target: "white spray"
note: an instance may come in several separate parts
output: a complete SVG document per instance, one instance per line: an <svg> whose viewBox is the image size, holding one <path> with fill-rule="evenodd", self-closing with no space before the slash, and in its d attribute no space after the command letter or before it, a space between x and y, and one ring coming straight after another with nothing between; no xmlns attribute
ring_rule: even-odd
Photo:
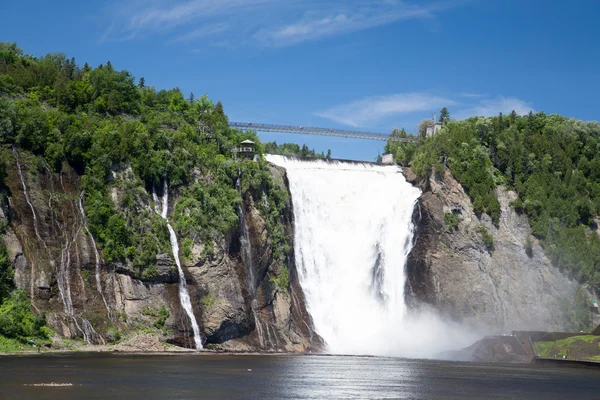
<svg viewBox="0 0 600 400"><path fill-rule="evenodd" d="M170 242L174 259L178 268L179 280L179 296L181 304L183 308L190 320L193 329L195 346L197 350L202 349L202 344L199 326L193 312L192 306L183 269L182 269L179 256L179 247L176 234L167 217L168 211L168 186L165 178L163 190L162 209L160 213L161 217L167 222L167 225L170 236ZM158 210L158 197L153 189L153 197L155 204L155 210Z"/></svg>
<svg viewBox="0 0 600 400"><path fill-rule="evenodd" d="M398 167L368 164L319 161L305 161L268 154L267 160L286 169L293 202L295 221L295 253L299 280L305 295L308 311L312 317L316 332L324 339L330 352L341 354L367 354L391 356L429 356L441 348L431 345L429 332L435 327L441 328L439 319L427 317L414 318L407 316L405 301L405 264L413 242L412 212L421 191L407 182Z"/></svg>

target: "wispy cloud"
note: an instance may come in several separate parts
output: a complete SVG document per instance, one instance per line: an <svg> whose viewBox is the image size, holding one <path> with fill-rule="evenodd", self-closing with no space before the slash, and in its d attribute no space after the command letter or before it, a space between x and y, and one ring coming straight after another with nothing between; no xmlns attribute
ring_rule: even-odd
<svg viewBox="0 0 600 400"><path fill-rule="evenodd" d="M326 37L350 33L403 20L423 18L433 18L439 6L420 6L399 2L374 2L370 5L359 7L347 5L338 9L333 9L328 12L315 15L308 15L295 22L276 27L262 29L253 36L260 43L267 46L287 46L310 40L314 40Z"/></svg>
<svg viewBox="0 0 600 400"><path fill-rule="evenodd" d="M510 113L514 110L518 115L524 115L529 113L529 111L534 111L533 105L530 103L515 97L510 97L498 96L493 98L485 97L480 99L478 103L466 106L458 110L455 116L458 119L462 119L474 116L483 116L488 117L497 115L501 112L505 114Z"/></svg>
<svg viewBox="0 0 600 400"><path fill-rule="evenodd" d="M193 30L175 38L170 42L174 43L181 42L188 42L203 38L205 38L219 34L228 31L230 28L229 24L225 23L215 24L206 26Z"/></svg>
<svg viewBox="0 0 600 400"><path fill-rule="evenodd" d="M345 125L357 128L369 127L400 118L404 120L413 122L427 118L434 112L438 111L443 107L450 108L452 118L462 119L474 116L490 116L497 115L501 112L509 114L513 110L521 115L527 114L533 108L532 104L518 98L501 96L493 97L471 93L461 93L455 98L451 96L438 95L427 92L413 92L382 96L373 96L349 103L336 106L324 111L315 113L315 115Z"/></svg>
<svg viewBox="0 0 600 400"><path fill-rule="evenodd" d="M189 42L217 34L225 36L228 41L234 39L238 42L268 47L281 47L295 45L303 42L341 35L407 20L434 20L443 11L460 3L447 1L434 3L420 3L397 0L304 0L196 0L178 1L156 0L127 0L113 9L105 31L100 40L104 41L119 40L131 40L152 35L164 36L170 43Z"/></svg>
<svg viewBox="0 0 600 400"><path fill-rule="evenodd" d="M386 118L418 112L427 112L456 104L453 100L443 97L426 93L421 93L415 92L415 93L393 94L395 95L370 97L350 103L337 106L325 111L316 113L315 115L335 121L342 124L354 127L364 127L378 122Z"/></svg>

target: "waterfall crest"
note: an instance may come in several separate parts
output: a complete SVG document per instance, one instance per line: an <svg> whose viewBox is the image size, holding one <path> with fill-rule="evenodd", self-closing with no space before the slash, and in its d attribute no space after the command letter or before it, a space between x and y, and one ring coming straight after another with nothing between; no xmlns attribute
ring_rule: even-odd
<svg viewBox="0 0 600 400"><path fill-rule="evenodd" d="M182 270L179 254L179 247L176 234L168 219L168 186L165 178L164 182L162 204L162 208L159 214L167 223L170 238L170 242L174 259L178 268L179 282L179 296L182 307L190 320L193 329L194 339L196 349L199 350L203 348L201 339L199 326L195 317L192 306L183 269ZM158 207L159 201L155 191L153 189L153 197L155 204L155 209L158 213Z"/></svg>
<svg viewBox="0 0 600 400"><path fill-rule="evenodd" d="M298 275L316 331L325 340L329 352L341 354L361 354L396 355L407 339L400 334L405 330L406 307L404 298L405 276L404 267L413 242L412 212L421 191L407 182L398 167L319 160L305 161L280 156L268 155L267 160L286 169L292 198L295 218L295 252Z"/></svg>

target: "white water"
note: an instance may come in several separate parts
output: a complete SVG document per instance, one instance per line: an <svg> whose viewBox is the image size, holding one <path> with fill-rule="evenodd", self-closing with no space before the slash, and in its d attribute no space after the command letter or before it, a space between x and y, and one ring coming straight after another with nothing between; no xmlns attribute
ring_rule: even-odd
<svg viewBox="0 0 600 400"><path fill-rule="evenodd" d="M421 192L405 180L398 167L367 164L318 161L305 161L268 154L267 160L286 169L295 213L295 255L299 280L305 295L308 311L313 319L315 330L326 342L329 352L340 354L362 354L408 356L430 356L446 347L455 337L446 324L433 315L408 316L405 302L405 264L413 242L412 212ZM442 328L448 338L439 338Z"/></svg>
<svg viewBox="0 0 600 400"><path fill-rule="evenodd" d="M192 306L183 269L182 269L179 256L179 247L176 234L167 217L168 211L168 188L166 179L165 178L163 190L162 209L160 213L161 217L167 222L167 225L170 236L170 242L174 259L178 268L179 280L179 296L181 305L189 318L193 329L195 346L198 351L203 348L201 339L199 326L193 312ZM155 210L158 210L158 197L153 190L153 197L155 204Z"/></svg>
<svg viewBox="0 0 600 400"><path fill-rule="evenodd" d="M27 188L22 171L21 165L19 160L18 153L14 145L12 148L13 154L15 158L17 166L18 173L22 184L25 198L31 210L33 217L34 228L36 236L39 242L45 246L45 245L39 233L38 226L37 216L36 215L35 210L30 200L29 194Z"/></svg>

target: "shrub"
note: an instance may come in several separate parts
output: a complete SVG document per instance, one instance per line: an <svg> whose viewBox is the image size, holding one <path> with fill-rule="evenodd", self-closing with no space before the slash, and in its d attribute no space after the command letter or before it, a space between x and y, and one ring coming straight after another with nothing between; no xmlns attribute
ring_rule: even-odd
<svg viewBox="0 0 600 400"><path fill-rule="evenodd" d="M278 276L272 275L271 275L269 280L276 285L278 289L286 293L290 283L289 280L289 272L287 268L288 267L283 267L282 270Z"/></svg>
<svg viewBox="0 0 600 400"><path fill-rule="evenodd" d="M9 296L13 288L13 281L14 271L11 265L9 258L8 252L4 241L0 239L0 304L3 299Z"/></svg>
<svg viewBox="0 0 600 400"><path fill-rule="evenodd" d="M478 230L481 234L482 240L486 249L490 252L494 250L494 244L493 237L485 227L479 227Z"/></svg>
<svg viewBox="0 0 600 400"><path fill-rule="evenodd" d="M525 210L525 206L521 199L518 197L514 200L510 201L509 205L519 214L522 214Z"/></svg>
<svg viewBox="0 0 600 400"><path fill-rule="evenodd" d="M15 338L23 341L34 338L40 338L47 339L48 330L42 329L45 325L45 315L35 316L30 309L30 303L24 291L14 291L9 298L5 299L0 307L0 334L9 338Z"/></svg>
<svg viewBox="0 0 600 400"><path fill-rule="evenodd" d="M202 306L206 309L209 309L213 307L216 301L215 297L211 294L205 295L207 296L202 297L201 302Z"/></svg>
<svg viewBox="0 0 600 400"><path fill-rule="evenodd" d="M452 212L448 213L444 213L444 223L450 232L451 231L457 231L460 220L460 216L459 215Z"/></svg>
<svg viewBox="0 0 600 400"><path fill-rule="evenodd" d="M121 340L121 335L120 331L116 328L110 327L107 332L106 338L109 343L114 344Z"/></svg>
<svg viewBox="0 0 600 400"><path fill-rule="evenodd" d="M161 329L164 328L167 319L169 318L170 314L165 305L164 306L163 304L158 312L157 318L154 324L154 325L157 329Z"/></svg>

